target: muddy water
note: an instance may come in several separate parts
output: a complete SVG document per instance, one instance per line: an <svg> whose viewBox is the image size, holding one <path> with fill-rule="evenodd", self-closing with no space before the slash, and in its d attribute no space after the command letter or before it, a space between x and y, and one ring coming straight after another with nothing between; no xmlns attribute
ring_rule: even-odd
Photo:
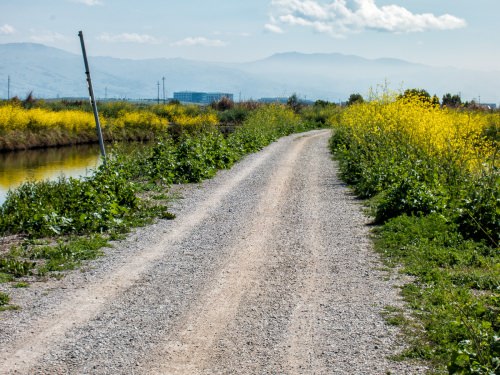
<svg viewBox="0 0 500 375"><path fill-rule="evenodd" d="M0 204L4 202L8 190L16 187L26 181L53 180L62 175L69 177L77 177L89 175L94 168L99 165L100 161L98 145L79 145L77 146L34 150L20 151L5 153L0 153Z"/></svg>

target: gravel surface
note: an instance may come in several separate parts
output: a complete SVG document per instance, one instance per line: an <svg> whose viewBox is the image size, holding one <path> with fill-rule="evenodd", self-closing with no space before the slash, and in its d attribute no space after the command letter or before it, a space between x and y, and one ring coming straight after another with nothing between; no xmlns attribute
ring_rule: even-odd
<svg viewBox="0 0 500 375"><path fill-rule="evenodd" d="M89 263L80 271L71 272L63 279L36 283L26 289L9 289L14 304L21 306L21 310L0 313L0 374L396 374L420 374L427 370L422 366L388 360L403 348L397 328L386 325L381 314L385 306L402 306L394 277L381 271L381 265L370 244L368 227L359 202L337 177L337 169L327 150L329 131L323 130L286 137L201 184L175 187L183 198L176 201L172 210L178 218L138 229L125 240L106 250L106 256Z"/></svg>

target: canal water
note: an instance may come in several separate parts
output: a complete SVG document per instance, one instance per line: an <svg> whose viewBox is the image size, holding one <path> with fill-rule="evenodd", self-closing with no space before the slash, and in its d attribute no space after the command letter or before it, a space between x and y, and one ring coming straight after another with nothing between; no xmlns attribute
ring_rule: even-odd
<svg viewBox="0 0 500 375"><path fill-rule="evenodd" d="M69 177L80 177L89 175L101 162L98 145L93 144L91 145L82 145L67 147L0 153L0 205L4 202L9 189L12 189L27 181L54 180L63 175Z"/></svg>

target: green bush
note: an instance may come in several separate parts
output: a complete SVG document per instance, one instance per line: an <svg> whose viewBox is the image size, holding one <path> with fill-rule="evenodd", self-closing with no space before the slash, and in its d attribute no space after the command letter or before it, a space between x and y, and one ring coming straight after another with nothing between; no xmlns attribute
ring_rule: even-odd
<svg viewBox="0 0 500 375"><path fill-rule="evenodd" d="M377 222L384 222L391 218L399 216L403 214L412 215L425 215L439 211L441 207L440 198L437 193L424 182L420 181L413 176L408 176L388 188L377 206L375 218Z"/></svg>
<svg viewBox="0 0 500 375"><path fill-rule="evenodd" d="M28 182L8 193L6 200L0 208L2 219L0 226L0 233L25 233L35 237L39 237L64 234L88 233L93 231L100 232L119 226L128 212L136 207L138 202L132 184L115 171L100 167L91 177L80 180L72 178L61 178L56 181Z"/></svg>
<svg viewBox="0 0 500 375"><path fill-rule="evenodd" d="M236 124L240 125L241 124L245 121L249 114L249 110L243 107L235 107L218 113L218 117L221 123L232 124Z"/></svg>
<svg viewBox="0 0 500 375"><path fill-rule="evenodd" d="M214 133L203 134L198 137L183 136L177 146L176 153L177 162L175 172L175 178L176 182L198 182L204 179L210 178L214 176L218 168L225 167L223 160L227 159L228 151L223 137Z"/></svg>
<svg viewBox="0 0 500 375"><path fill-rule="evenodd" d="M150 179L156 180L160 179L163 183L170 184L174 182L176 175L175 173L177 164L176 146L170 137L164 137L154 144L151 150L151 154L147 156L144 162L144 171Z"/></svg>

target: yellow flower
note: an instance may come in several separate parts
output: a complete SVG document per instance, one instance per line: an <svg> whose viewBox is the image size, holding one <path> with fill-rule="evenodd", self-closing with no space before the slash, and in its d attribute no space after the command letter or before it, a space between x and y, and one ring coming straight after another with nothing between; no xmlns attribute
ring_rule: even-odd
<svg viewBox="0 0 500 375"><path fill-rule="evenodd" d="M430 103L425 103L414 97L395 100L375 100L358 105L348 107L341 115L340 123L334 126L346 130L359 144L368 148L376 142L395 149L404 149L408 156L418 158L423 153L428 157L438 159L442 164L462 168L467 171L477 173L484 171L498 148L498 142L487 136L488 129L494 126L498 129L500 122L498 114L492 114L442 109Z"/></svg>

